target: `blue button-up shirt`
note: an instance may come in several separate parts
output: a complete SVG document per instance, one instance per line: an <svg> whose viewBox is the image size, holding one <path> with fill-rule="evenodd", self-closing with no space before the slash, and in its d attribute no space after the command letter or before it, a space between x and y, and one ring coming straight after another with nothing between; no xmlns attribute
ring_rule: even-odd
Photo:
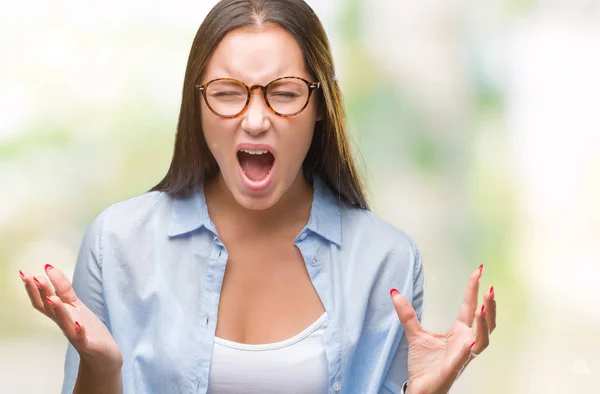
<svg viewBox="0 0 600 394"><path fill-rule="evenodd" d="M124 358L122 373L124 394L204 394L207 390L217 319L218 305L228 254L208 213L203 189L199 188L186 199L174 199L162 192L151 192L110 206L96 217L86 232L75 267L73 286L78 296L107 326L120 348ZM347 206L316 176L309 222L294 240L303 257L311 280L330 319L324 337L330 394L378 394L400 393L407 376L407 341L389 295L390 288L395 287L411 301L420 321L423 309L423 272L419 252L408 236L369 211ZM69 344L65 364L65 375L62 393L71 393L77 376L79 356Z"/></svg>

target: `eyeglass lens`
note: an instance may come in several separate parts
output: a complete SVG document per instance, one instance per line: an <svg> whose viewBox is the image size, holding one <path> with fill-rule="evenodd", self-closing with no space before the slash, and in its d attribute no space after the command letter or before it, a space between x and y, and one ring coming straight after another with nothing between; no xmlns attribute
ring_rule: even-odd
<svg viewBox="0 0 600 394"><path fill-rule="evenodd" d="M303 109L307 102L309 97L309 88L305 82L299 79L290 78L273 82L267 88L266 94L267 104L276 112L282 115L292 115ZM213 111L223 116L234 116L240 113L244 108L248 100L248 90L242 83L230 80L218 80L210 83L206 89L206 99Z"/></svg>

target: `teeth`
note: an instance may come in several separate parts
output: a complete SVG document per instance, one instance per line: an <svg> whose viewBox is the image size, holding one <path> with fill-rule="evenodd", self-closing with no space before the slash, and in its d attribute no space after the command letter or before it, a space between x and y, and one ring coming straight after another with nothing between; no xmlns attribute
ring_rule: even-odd
<svg viewBox="0 0 600 394"><path fill-rule="evenodd" d="M255 150L241 149L240 151L248 154L255 155L260 155L265 154L269 151L265 150Z"/></svg>

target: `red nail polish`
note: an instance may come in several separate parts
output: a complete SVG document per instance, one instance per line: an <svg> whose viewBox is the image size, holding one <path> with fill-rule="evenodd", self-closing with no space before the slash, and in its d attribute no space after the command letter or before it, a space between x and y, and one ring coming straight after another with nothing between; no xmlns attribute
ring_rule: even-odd
<svg viewBox="0 0 600 394"><path fill-rule="evenodd" d="M81 329L81 327L79 323L78 322L77 320L75 323L75 324L77 331L80 331Z"/></svg>
<svg viewBox="0 0 600 394"><path fill-rule="evenodd" d="M476 342L475 341L470 345L469 349L471 349L475 346Z"/></svg>
<svg viewBox="0 0 600 394"><path fill-rule="evenodd" d="M394 293L399 293L399 291L397 289L393 288L390 291L390 296L392 297L396 294Z"/></svg>
<svg viewBox="0 0 600 394"><path fill-rule="evenodd" d="M54 268L52 265L48 264L47 263L44 267L44 269L47 273L48 269Z"/></svg>
<svg viewBox="0 0 600 394"><path fill-rule="evenodd" d="M493 296L495 296L494 290L494 286L491 286L490 290L490 294Z"/></svg>
<svg viewBox="0 0 600 394"><path fill-rule="evenodd" d="M51 300L49 296L46 296L46 300L49 304L54 305L55 305L53 301Z"/></svg>
<svg viewBox="0 0 600 394"><path fill-rule="evenodd" d="M480 274L481 274L484 266L482 263L479 267Z"/></svg>
<svg viewBox="0 0 600 394"><path fill-rule="evenodd" d="M485 305L482 305L481 310L481 314L483 317L483 315L485 311Z"/></svg>
<svg viewBox="0 0 600 394"><path fill-rule="evenodd" d="M34 281L37 286L42 286L41 282L35 277L34 276Z"/></svg>
<svg viewBox="0 0 600 394"><path fill-rule="evenodd" d="M22 280L26 279L25 278L25 277L24 273L20 270L19 269L19 273Z"/></svg>

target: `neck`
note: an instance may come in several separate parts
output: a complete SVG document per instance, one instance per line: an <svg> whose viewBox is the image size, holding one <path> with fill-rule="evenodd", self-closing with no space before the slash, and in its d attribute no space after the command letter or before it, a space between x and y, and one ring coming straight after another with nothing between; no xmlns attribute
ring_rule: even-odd
<svg viewBox="0 0 600 394"><path fill-rule="evenodd" d="M206 199L210 214L214 218L219 218L219 222L228 223L235 223L235 226L246 231L266 231L292 227L299 224L303 227L309 219L313 196L313 189L300 172L291 186L273 206L263 210L249 210L238 203L220 175L206 185L205 190ZM218 228L220 223L215 222Z"/></svg>

